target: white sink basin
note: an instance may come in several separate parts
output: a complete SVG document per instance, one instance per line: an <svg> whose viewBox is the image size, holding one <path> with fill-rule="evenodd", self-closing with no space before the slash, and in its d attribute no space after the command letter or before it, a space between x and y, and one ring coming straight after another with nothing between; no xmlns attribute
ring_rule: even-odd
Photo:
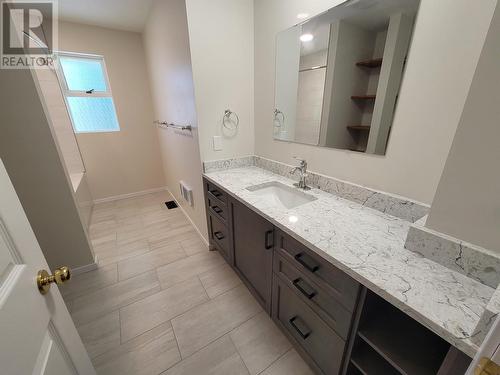
<svg viewBox="0 0 500 375"><path fill-rule="evenodd" d="M264 199L271 205L281 207L287 209L291 209L309 202L316 200L317 198L311 195L305 193L299 190L276 181L246 187L246 189L260 196Z"/></svg>

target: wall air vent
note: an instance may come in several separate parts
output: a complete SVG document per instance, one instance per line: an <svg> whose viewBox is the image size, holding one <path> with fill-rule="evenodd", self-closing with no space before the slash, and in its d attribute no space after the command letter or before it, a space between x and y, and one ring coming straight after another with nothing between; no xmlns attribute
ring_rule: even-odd
<svg viewBox="0 0 500 375"><path fill-rule="evenodd" d="M179 184L181 196L182 196L184 200L190 204L190 206L194 206L193 193L191 188L182 181L180 181Z"/></svg>

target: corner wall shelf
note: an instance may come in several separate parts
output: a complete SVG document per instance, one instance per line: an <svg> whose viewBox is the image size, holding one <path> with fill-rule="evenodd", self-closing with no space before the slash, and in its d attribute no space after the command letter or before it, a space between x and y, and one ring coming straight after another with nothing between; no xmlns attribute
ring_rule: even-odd
<svg viewBox="0 0 500 375"><path fill-rule="evenodd" d="M372 126L366 125L350 125L346 127L351 130L369 131L371 127Z"/></svg>
<svg viewBox="0 0 500 375"><path fill-rule="evenodd" d="M350 99L357 100L375 100L376 96L377 95L354 95L350 97L352 98Z"/></svg>
<svg viewBox="0 0 500 375"><path fill-rule="evenodd" d="M381 58L376 58L374 59L373 59L362 61L356 63L356 66L368 68L373 68L380 67L382 64L383 59Z"/></svg>

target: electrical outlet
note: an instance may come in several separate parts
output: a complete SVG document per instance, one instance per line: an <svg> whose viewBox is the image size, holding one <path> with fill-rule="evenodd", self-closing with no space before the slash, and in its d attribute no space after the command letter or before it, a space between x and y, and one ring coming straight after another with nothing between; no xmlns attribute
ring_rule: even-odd
<svg viewBox="0 0 500 375"><path fill-rule="evenodd" d="M216 151L221 151L222 149L222 137L220 136L213 136L213 150Z"/></svg>

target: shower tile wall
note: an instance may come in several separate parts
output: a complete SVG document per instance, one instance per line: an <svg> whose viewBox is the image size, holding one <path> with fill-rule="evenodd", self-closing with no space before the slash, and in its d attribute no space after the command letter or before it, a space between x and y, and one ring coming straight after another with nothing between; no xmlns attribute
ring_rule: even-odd
<svg viewBox="0 0 500 375"><path fill-rule="evenodd" d="M84 167L73 130L71 122L56 74L53 70L43 70L39 69L35 70L44 100L46 104L53 127L56 139L58 143L69 174L71 175L84 172Z"/></svg>

